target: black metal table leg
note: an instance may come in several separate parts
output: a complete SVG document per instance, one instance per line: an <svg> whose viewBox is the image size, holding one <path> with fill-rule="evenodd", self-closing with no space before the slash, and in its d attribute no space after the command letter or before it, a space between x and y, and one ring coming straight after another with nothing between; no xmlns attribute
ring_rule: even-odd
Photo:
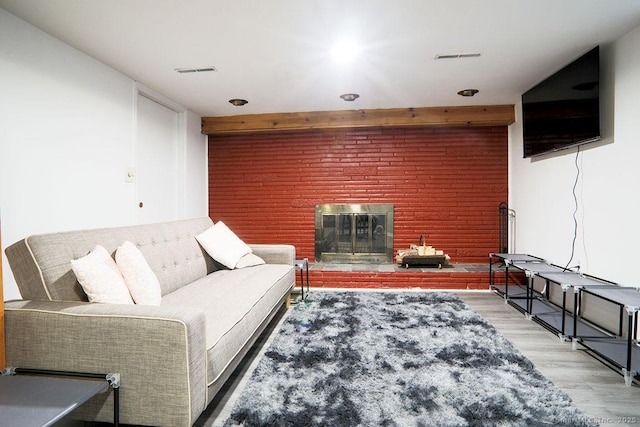
<svg viewBox="0 0 640 427"><path fill-rule="evenodd" d="M508 301L508 290L509 284L508 286L509 276L509 261L508 263L505 259L505 292L504 296L505 302Z"/></svg>
<svg viewBox="0 0 640 427"><path fill-rule="evenodd" d="M577 336L577 318L579 314L579 308L581 301L580 287L575 287L574 290L574 298L573 321L573 325L572 342ZM564 312L563 315L564 317Z"/></svg>
<svg viewBox="0 0 640 427"><path fill-rule="evenodd" d="M634 374L632 370L632 363L633 337L634 333L633 329L634 321L634 317L636 317L637 309L628 307L627 306L628 322L627 352L626 369L624 375L626 385L630 386L633 380Z"/></svg>

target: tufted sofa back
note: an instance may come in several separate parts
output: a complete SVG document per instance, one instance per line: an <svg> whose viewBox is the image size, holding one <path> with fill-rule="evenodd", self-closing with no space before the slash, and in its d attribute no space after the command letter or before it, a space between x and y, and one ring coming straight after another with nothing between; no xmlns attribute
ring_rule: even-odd
<svg viewBox="0 0 640 427"><path fill-rule="evenodd" d="M113 255L118 246L128 240L135 244L141 251L159 280L163 295L171 292L216 270L215 263L196 241L195 236L213 225L212 219L205 217L160 223L35 235L23 239L6 248L5 252L15 279L23 299L37 299L75 301L88 301L71 268L70 260L85 256L99 244L103 246Z"/></svg>

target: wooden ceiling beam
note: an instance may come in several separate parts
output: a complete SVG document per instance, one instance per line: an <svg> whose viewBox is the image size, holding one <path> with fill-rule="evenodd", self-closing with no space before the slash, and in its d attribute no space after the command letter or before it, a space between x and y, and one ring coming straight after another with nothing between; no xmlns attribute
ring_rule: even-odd
<svg viewBox="0 0 640 427"><path fill-rule="evenodd" d="M515 114L514 105L486 105L482 106L463 106L385 109L332 111L320 112L278 113L243 115L219 117L202 117L202 133L208 135L242 134L278 131L324 130L392 127L439 126L507 126L515 122Z"/></svg>

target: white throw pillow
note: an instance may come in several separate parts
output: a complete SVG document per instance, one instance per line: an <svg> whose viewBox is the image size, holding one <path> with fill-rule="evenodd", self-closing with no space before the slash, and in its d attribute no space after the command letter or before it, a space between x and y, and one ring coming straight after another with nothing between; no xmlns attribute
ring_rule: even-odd
<svg viewBox="0 0 640 427"><path fill-rule="evenodd" d="M90 302L103 303L128 304L133 304L133 301L123 278L115 262L105 248L98 244L89 254L79 259L70 261L72 269L75 274L78 281L87 295Z"/></svg>
<svg viewBox="0 0 640 427"><path fill-rule="evenodd" d="M161 288L157 277L150 267L140 250L131 241L125 241L116 251L116 263L122 275L132 297L134 302L141 305L160 305L161 301Z"/></svg>
<svg viewBox="0 0 640 427"><path fill-rule="evenodd" d="M235 268L239 260L245 255L251 252L251 248L247 245L221 221L195 237L208 254L216 261L231 269Z"/></svg>
<svg viewBox="0 0 640 427"><path fill-rule="evenodd" d="M265 264L264 260L258 256L252 253L251 253L244 255L238 262L235 267L237 269L254 266Z"/></svg>

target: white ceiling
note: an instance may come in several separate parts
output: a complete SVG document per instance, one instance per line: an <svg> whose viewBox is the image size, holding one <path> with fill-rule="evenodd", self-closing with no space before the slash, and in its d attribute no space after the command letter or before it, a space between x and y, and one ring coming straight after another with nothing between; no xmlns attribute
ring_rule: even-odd
<svg viewBox="0 0 640 427"><path fill-rule="evenodd" d="M257 0L0 0L1 7L56 37L202 116L223 116L258 113L495 104L515 104L523 92L550 74L596 45L605 45L640 25L640 0ZM345 38L360 44L360 51L352 64L337 63L329 54L334 43ZM481 53L479 58L435 60L436 54ZM175 68L197 68L215 65L216 72L181 74ZM477 88L481 92L472 98L462 98L455 93L465 88ZM348 92L360 93L360 98L352 102L342 101L338 95ZM236 108L227 102L232 98L246 98L250 103Z"/></svg>

